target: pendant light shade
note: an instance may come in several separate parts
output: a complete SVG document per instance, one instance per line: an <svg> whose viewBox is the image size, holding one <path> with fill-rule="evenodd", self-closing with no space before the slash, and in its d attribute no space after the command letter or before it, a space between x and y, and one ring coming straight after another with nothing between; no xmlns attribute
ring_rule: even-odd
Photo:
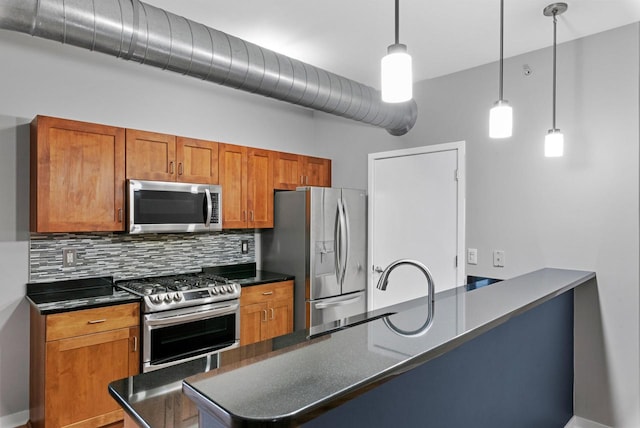
<svg viewBox="0 0 640 428"><path fill-rule="evenodd" d="M412 61L411 57L407 52L407 46L399 43L399 0L395 0L395 43L389 46L387 55L382 58L381 63L381 83L382 101L392 103L397 103L411 100L412 96Z"/></svg>
<svg viewBox="0 0 640 428"><path fill-rule="evenodd" d="M490 111L490 138L497 139L508 138L512 136L512 131L513 115L512 108L507 101L503 99L503 60L504 22L504 0L500 0L500 51L499 74L499 98Z"/></svg>
<svg viewBox="0 0 640 428"><path fill-rule="evenodd" d="M544 16L553 16L553 78L552 101L552 127L548 132L545 138L545 157L559 157L563 156L564 146L564 137L560 130L556 128L556 62L557 20L557 16L563 13L567 10L568 6L566 3L553 3L545 8L543 11Z"/></svg>
<svg viewBox="0 0 640 428"><path fill-rule="evenodd" d="M563 156L564 141L564 137L559 129L553 129L549 130L545 138L545 157L559 157Z"/></svg>
<svg viewBox="0 0 640 428"><path fill-rule="evenodd" d="M490 138L497 139L512 137L513 108L504 100L498 100L490 111Z"/></svg>

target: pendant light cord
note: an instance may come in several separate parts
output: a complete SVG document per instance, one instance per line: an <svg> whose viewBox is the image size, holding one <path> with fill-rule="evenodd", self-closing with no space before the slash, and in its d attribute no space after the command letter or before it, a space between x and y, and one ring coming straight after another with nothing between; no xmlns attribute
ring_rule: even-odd
<svg viewBox="0 0 640 428"><path fill-rule="evenodd" d="M503 62L504 64L503 57L503 40L504 32L503 28L504 24L504 0L501 0L500 5L500 51L499 74L499 101L503 101Z"/></svg>
<svg viewBox="0 0 640 428"><path fill-rule="evenodd" d="M556 128L556 38L557 16L557 12L558 11L554 10L553 15L553 24L554 28L553 37L553 70L552 103L552 129L555 130Z"/></svg>
<svg viewBox="0 0 640 428"><path fill-rule="evenodd" d="M399 0L395 0L395 44L399 44Z"/></svg>

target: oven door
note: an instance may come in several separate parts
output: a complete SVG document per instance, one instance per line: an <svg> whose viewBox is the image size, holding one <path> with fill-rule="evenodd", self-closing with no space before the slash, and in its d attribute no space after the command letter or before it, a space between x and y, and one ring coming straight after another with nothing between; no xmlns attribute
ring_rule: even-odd
<svg viewBox="0 0 640 428"><path fill-rule="evenodd" d="M146 314L143 321L143 373L191 360L239 345L239 307L238 300Z"/></svg>

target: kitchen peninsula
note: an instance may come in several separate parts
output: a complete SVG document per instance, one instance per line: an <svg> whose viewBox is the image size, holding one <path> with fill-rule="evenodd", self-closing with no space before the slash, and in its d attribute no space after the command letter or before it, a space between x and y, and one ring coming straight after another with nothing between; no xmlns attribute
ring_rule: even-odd
<svg viewBox="0 0 640 428"><path fill-rule="evenodd" d="M473 290L465 286L437 294L434 321L425 335L408 338L406 332L420 327L426 316L426 299L418 299L352 318L311 331L302 331L231 351L237 358L226 358L232 354L220 353L218 368L179 368L126 378L110 384L110 393L129 415L129 421L147 427L299 426L425 426L452 427L563 426L573 415L573 289L578 286L595 286L595 273L560 269L544 269ZM188 418L183 416L198 407Z"/></svg>

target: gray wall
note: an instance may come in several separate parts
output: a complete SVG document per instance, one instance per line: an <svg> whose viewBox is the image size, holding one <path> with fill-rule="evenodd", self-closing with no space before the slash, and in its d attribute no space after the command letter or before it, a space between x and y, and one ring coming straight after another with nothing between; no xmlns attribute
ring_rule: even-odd
<svg viewBox="0 0 640 428"><path fill-rule="evenodd" d="M2 69L0 83L0 199L0 269L1 276L0 319L0 427L26 421L28 406L28 385L29 331L28 306L24 298L26 283L29 279L28 189L29 123L35 115L42 114L194 137L250 146L303 153L323 157L327 155L325 147L313 142L313 113L309 110L132 63L15 33L0 31L0 51L2 55Z"/></svg>
<svg viewBox="0 0 640 428"><path fill-rule="evenodd" d="M598 290L576 294L577 333L576 414L614 427L640 427L639 318L639 131L639 25L635 24L559 46L558 126L566 133L566 157L559 159L544 159L542 152L543 137L550 125L551 51L546 49L506 60L505 94L515 107L515 135L507 143L488 140L488 110L497 96L497 66L492 64L417 84L415 90L420 113L416 127L404 137L391 137L385 131L89 52L11 33L0 32L0 50L3 56L0 111L0 269L4 276L0 301L0 417L25 411L28 406L28 317L23 295L28 276L27 200L28 158L26 124L38 113L333 158L334 185L353 187L367 187L367 153L460 140L467 140L467 244L479 249L479 265L468 267L468 274L508 277L544 266L587 269L598 272ZM499 270L492 268L490 252L498 247L506 252L506 267ZM525 79L520 70L525 62L535 71Z"/></svg>
<svg viewBox="0 0 640 428"><path fill-rule="evenodd" d="M367 163L361 153L463 140L467 141L467 247L478 248L478 266L468 266L467 274L506 278L545 266L597 271L598 288L576 291L576 415L612 426L628 428L640 426L639 324L639 140L639 24L634 24L558 46L558 127L565 133L565 157L545 158L543 154L544 135L551 126L551 49L545 49L508 59L505 63L505 97L514 106L514 136L507 141L489 140L488 135L488 112L497 97L498 67L495 63L419 83L414 91L419 108L418 122L412 131L390 144L385 134L318 115L316 141L344 140L342 147L336 148L334 182L353 180L360 186L367 186ZM495 248L506 252L506 267L493 268L491 254ZM534 73L526 78L521 71L525 63ZM340 160L342 151L349 155Z"/></svg>

